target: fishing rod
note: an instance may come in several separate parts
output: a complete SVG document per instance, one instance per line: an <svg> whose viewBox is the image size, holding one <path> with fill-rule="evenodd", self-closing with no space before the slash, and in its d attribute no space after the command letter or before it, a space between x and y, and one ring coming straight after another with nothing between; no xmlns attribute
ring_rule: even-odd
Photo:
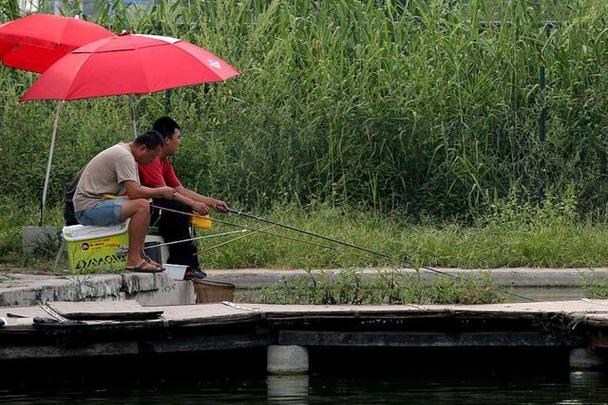
<svg viewBox="0 0 608 405"><path fill-rule="evenodd" d="M332 238L299 228L294 227L289 225L283 224L260 217L247 213L230 208L229 209L229 213L235 214L241 216L277 226L293 231L301 233L350 247L364 252L381 256L391 260L395 258L385 254L378 252L343 241L336 239Z"/></svg>
<svg viewBox="0 0 608 405"><path fill-rule="evenodd" d="M322 248L327 249L337 252L339 251L335 248L323 245L313 242L301 239L291 237L284 235L278 234L260 229L252 228L246 225L235 224L230 222L204 216L196 213L183 211L165 207L157 205L151 203L149 206L157 209L175 213L192 217L204 218L202 219L213 221L231 226L238 227L242 229L249 230L277 237L281 237L290 240ZM112 194L104 194L103 197L107 199L116 199L117 197Z"/></svg>
<svg viewBox="0 0 608 405"><path fill-rule="evenodd" d="M278 237L284 238L289 240L314 246L338 252L336 248L320 244L302 239L294 238L286 235L278 234L261 229L257 228L253 228L246 225L236 224L228 221L220 220L216 218L211 218L203 216L199 214L182 211L178 210L150 204L150 207L159 209L164 210L175 213L192 217L204 218L204 219L223 224L257 232L273 236Z"/></svg>
<svg viewBox="0 0 608 405"><path fill-rule="evenodd" d="M380 252L376 251L334 238L332 238L303 229L281 223L257 216L252 214L229 208L229 212L231 213L261 222L273 225L296 232L325 240L345 246L370 254L377 256L382 257L391 261L396 261L400 264L415 268L458 279L463 279L462 277L435 269L431 267L420 266L418 267L414 266L403 259ZM537 302L534 299L503 289L506 293L518 298L532 302Z"/></svg>
<svg viewBox="0 0 608 405"><path fill-rule="evenodd" d="M229 208L228 212L234 214L293 231L332 242L341 245L349 247L360 251L387 259L412 268L423 270L455 279L463 280L464 278L453 274L447 273L431 267L421 266L415 266L401 258L396 257L347 242L338 239L332 238L299 228L274 221L241 211ZM191 213L150 204L151 207L187 216L204 218L216 222L249 230L311 245L338 252L338 250L332 247L301 239L293 238L288 236L250 227L246 225L237 224L215 218L208 218L196 213ZM536 302L536 300L513 292L502 288L504 292L512 296L531 302Z"/></svg>

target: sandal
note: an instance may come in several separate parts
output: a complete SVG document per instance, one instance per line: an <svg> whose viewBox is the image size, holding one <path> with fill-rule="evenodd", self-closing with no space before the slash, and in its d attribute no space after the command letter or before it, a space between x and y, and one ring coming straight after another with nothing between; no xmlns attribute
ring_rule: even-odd
<svg viewBox="0 0 608 405"><path fill-rule="evenodd" d="M148 262L144 259L142 259L137 266L126 266L124 270L132 272L153 273L157 273L162 272L165 270L163 267L154 265Z"/></svg>
<svg viewBox="0 0 608 405"><path fill-rule="evenodd" d="M161 267L161 265L153 260L150 256L147 255L143 249L142 250L140 253L140 257L141 255L142 259L151 264L155 266Z"/></svg>

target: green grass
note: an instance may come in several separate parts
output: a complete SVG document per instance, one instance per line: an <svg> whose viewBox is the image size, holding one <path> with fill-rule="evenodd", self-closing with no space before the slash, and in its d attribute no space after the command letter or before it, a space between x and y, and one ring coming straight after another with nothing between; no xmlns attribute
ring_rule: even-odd
<svg viewBox="0 0 608 405"><path fill-rule="evenodd" d="M346 241L390 256L392 260L386 259L349 248L337 247L332 243L320 241L324 245L336 247L337 251L307 245L270 236L262 235L239 241L205 253L203 262L209 267L228 268L245 267L302 268L317 268L377 266L424 266L478 268L516 267L520 266L543 267L587 267L604 266L608 264L608 225L585 221L568 221L561 218L547 218L535 217L531 223L505 222L498 223L492 219L473 225L455 223L440 225L413 224L394 218L381 216L369 211L363 212L333 208L322 208L307 213L293 208L286 211L269 213L269 217L291 225ZM285 233L274 228L272 232Z"/></svg>
<svg viewBox="0 0 608 405"><path fill-rule="evenodd" d="M418 267L423 266L471 268L524 267L597 267L608 266L608 222L598 214L593 218L581 218L573 212L574 200L559 201L549 196L543 205L517 204L513 201L495 205L494 211L470 223L448 221L438 224L426 221L412 221L397 215L388 215L372 210L332 207L324 204L303 208L293 204L277 206L272 210L258 214L273 220L354 244L390 257L386 258L274 227L266 230L281 236L276 236L253 232L200 240L198 253L205 268L242 268L251 267L316 269L321 268L347 268L373 266L402 267ZM57 244L50 244L33 255L23 256L20 250L21 226L36 224L37 208L6 197L2 199L6 214L0 217L0 264L5 268L22 267L48 269L56 251ZM266 225L232 215L213 214L218 220L227 221L254 229L265 229ZM239 228L216 222L212 230L199 231L199 236L235 230ZM49 221L57 227L62 223L60 209L50 209ZM237 241L231 240L244 235L249 235ZM310 245L304 242L320 244L326 247ZM290 241L283 236L299 239Z"/></svg>

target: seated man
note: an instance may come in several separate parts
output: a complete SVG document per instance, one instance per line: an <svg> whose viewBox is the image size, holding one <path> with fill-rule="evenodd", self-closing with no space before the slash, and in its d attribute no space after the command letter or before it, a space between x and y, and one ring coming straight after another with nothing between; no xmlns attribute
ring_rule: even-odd
<svg viewBox="0 0 608 405"><path fill-rule="evenodd" d="M83 170L73 198L75 217L80 224L86 225L107 226L120 223L130 218L128 230L129 244L126 270L144 272L159 272L163 270L160 264L145 260L142 256L144 241L150 218L148 198L156 197L172 200L177 191L169 187L148 188L140 185L137 167L137 163L149 163L162 152L163 138L157 131L148 131L129 143L120 143L101 152L92 159ZM104 199L105 194L118 195L124 188L129 198Z"/></svg>
<svg viewBox="0 0 608 405"><path fill-rule="evenodd" d="M177 193L173 200L159 199L154 200L155 205L183 212L188 212L192 210L201 215L206 215L210 207L221 212L228 212L228 207L225 202L201 195L184 187L176 176L168 158L175 154L181 143L181 134L179 125L172 119L168 117L161 117L154 123L153 130L157 131L163 136L164 144L162 151L150 164L139 163L139 172L142 185L149 187L172 187ZM195 244L190 240L191 236L189 231L190 217L185 215L163 210L158 221L159 232L167 242L185 241L169 245L169 257L166 263L188 265L185 279L203 278L207 275L200 268Z"/></svg>

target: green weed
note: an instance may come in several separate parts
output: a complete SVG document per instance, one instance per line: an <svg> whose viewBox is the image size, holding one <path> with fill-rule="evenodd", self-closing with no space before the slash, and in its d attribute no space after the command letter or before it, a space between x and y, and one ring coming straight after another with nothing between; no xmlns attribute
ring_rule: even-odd
<svg viewBox="0 0 608 405"><path fill-rule="evenodd" d="M583 286L584 294L585 298L598 299L608 299L608 278L604 276L591 275L584 278Z"/></svg>
<svg viewBox="0 0 608 405"><path fill-rule="evenodd" d="M429 286L420 283L418 278L395 272L387 272L367 277L353 270L344 270L335 275L328 273L315 274L309 273L305 278L284 279L272 286L262 289L260 293L260 299L263 303L332 305L337 304L407 304L411 303L422 304L473 304L502 302L503 297L497 287L490 283L489 279L469 280L446 278L440 278L436 280Z"/></svg>

